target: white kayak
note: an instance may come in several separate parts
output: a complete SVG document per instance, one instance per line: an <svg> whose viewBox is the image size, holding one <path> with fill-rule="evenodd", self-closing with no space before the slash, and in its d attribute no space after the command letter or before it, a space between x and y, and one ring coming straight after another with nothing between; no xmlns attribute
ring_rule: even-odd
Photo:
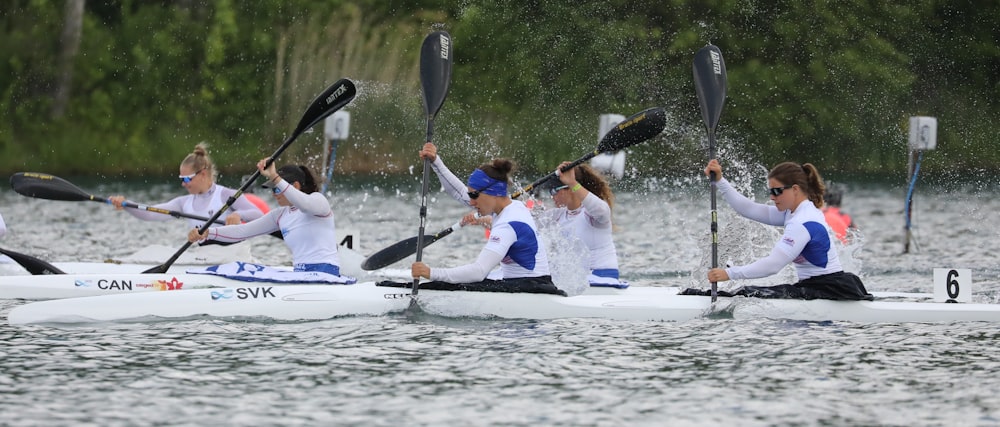
<svg viewBox="0 0 1000 427"><path fill-rule="evenodd" d="M852 301L759 299L742 297L720 298L714 305L709 297L678 295L679 287L632 287L619 291L568 297L540 294L421 290L415 298L411 296L408 289L376 286L373 281L351 285L274 285L243 283L218 288L192 289L186 283L181 291L115 294L35 302L15 307L8 315L9 324L56 323L75 323L197 318L205 316L224 318L254 318L287 321L321 320L344 316L378 316L405 311L413 300L425 313L449 317L501 318L514 319L597 318L639 321L684 321L706 316L745 318L773 318L811 321L908 322L1000 321L1000 304L940 303L924 301L926 294L913 294L918 301Z"/></svg>
<svg viewBox="0 0 1000 427"><path fill-rule="evenodd" d="M70 275L100 275L106 277L110 275L134 275L160 265L176 253L178 248L161 245L150 245L128 256L108 260L104 262L55 262L51 264ZM220 245L194 246L183 253L168 269L168 273L178 274L197 267L224 264L237 261L255 262L251 250L251 242L242 242L225 246ZM9 284L23 283L24 278L11 278L6 276L26 276L31 274L13 261L4 263L0 263L0 298L23 298L27 299L52 298L61 298L85 295L75 292L61 295L57 293L51 296L20 296L4 290ZM368 275L360 266L366 257L353 250L342 246L337 249L341 262L341 270L344 275L355 277ZM38 275L33 283L38 283L43 287L47 286L46 275ZM53 282L60 283L58 278Z"/></svg>

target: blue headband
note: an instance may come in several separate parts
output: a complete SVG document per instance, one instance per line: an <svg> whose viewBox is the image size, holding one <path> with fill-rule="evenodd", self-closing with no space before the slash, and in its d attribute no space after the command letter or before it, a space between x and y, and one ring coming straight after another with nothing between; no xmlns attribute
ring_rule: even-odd
<svg viewBox="0 0 1000 427"><path fill-rule="evenodd" d="M477 168L473 171L468 180L468 186L473 189L481 192L479 193L500 197L507 196L507 186L506 182L499 181L490 177L480 169Z"/></svg>

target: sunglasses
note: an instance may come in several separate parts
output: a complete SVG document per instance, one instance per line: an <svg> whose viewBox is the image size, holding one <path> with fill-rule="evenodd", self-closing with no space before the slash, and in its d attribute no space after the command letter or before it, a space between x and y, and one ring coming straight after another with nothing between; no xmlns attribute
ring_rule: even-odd
<svg viewBox="0 0 1000 427"><path fill-rule="evenodd" d="M496 182L494 182L481 189L473 191L467 193L469 197L471 200L475 200L479 197L481 192L486 190L493 186Z"/></svg>
<svg viewBox="0 0 1000 427"><path fill-rule="evenodd" d="M784 190L792 188L795 185L785 185L787 186L770 188L769 187L768 191L772 196L777 197L783 194Z"/></svg>
<svg viewBox="0 0 1000 427"><path fill-rule="evenodd" d="M276 195L280 194L284 191L283 190L277 187L273 187L272 190L273 194Z"/></svg>
<svg viewBox="0 0 1000 427"><path fill-rule="evenodd" d="M179 179L181 180L183 184L189 184L200 172L204 170L205 169L202 169L198 171L189 175L179 175Z"/></svg>
<svg viewBox="0 0 1000 427"><path fill-rule="evenodd" d="M568 188L568 185L562 185L560 186L554 187L549 189L550 196L554 196L555 195L560 191Z"/></svg>

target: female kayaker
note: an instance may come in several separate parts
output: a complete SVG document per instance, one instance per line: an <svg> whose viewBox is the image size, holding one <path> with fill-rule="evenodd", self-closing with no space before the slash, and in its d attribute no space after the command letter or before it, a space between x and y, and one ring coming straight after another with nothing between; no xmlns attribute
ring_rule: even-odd
<svg viewBox="0 0 1000 427"><path fill-rule="evenodd" d="M628 287L627 282L620 281L619 276L617 255L612 236L611 207L613 195L607 182L599 173L588 165L584 164L560 175L561 184L549 190L558 208L542 214L555 221L572 235L581 240L589 250L587 267L591 270L588 279L591 286L617 287ZM420 153L421 157L429 160L443 187L452 197L468 205L469 201L464 183L448 169L437 154L437 148L431 143L426 143ZM462 218L462 225L473 223L491 227L492 216L470 214ZM570 162L564 162L559 166L558 170ZM580 175L579 182L576 174Z"/></svg>
<svg viewBox="0 0 1000 427"><path fill-rule="evenodd" d="M537 227L529 209L522 202L511 199L508 194L509 177L515 165L508 159L495 159L482 165L473 171L464 187L464 194L456 198L465 200L483 217L492 216L491 236L474 263L452 268L433 268L422 262L414 262L411 267L412 277L432 280L419 286L428 289L507 292L545 293L565 295L551 280L546 252L537 232ZM496 265L501 265L502 279L487 279L487 275ZM455 188L446 186L447 190L455 196Z"/></svg>
<svg viewBox="0 0 1000 427"><path fill-rule="evenodd" d="M217 173L214 164L209 157L206 144L201 143L196 145L192 153L188 154L179 166L181 184L190 194L177 197L167 202L154 205L155 208L176 211L206 217L212 217L217 210L223 207L228 198L235 194L236 190L215 183ZM224 217L226 224L237 224L260 218L265 213L245 195L234 202ZM154 212L137 209L126 209L130 214L140 219L150 221L167 221L174 217ZM123 209L122 203L127 200L124 196L114 195L109 198L116 210ZM195 227L201 226L205 221L188 219L190 226Z"/></svg>
<svg viewBox="0 0 1000 427"><path fill-rule="evenodd" d="M295 271L315 271L340 276L340 267L334 214L327 199L320 193L315 176L306 166L287 165L276 170L273 164L265 168L267 159L263 159L256 164L258 169L268 181L265 185L271 189L279 206L261 217L247 223L209 228L201 235L196 227L188 232L188 241L195 242L207 240L226 242L235 242L280 230L287 246L291 252Z"/></svg>
<svg viewBox="0 0 1000 427"><path fill-rule="evenodd" d="M590 270L588 280L591 286L627 287L627 283L620 281L619 276L617 252L612 235L612 207L614 196L606 179L597 171L585 163L565 172L558 172L571 162L564 162L556 169L560 181L548 190L557 208L548 210L542 214L558 223L561 228L582 241L589 251L587 264Z"/></svg>
<svg viewBox="0 0 1000 427"><path fill-rule="evenodd" d="M766 224L785 227L783 234L769 255L745 266L709 269L707 279L711 282L760 278L776 274L789 263L793 263L799 279L797 283L772 286L745 286L732 293L718 292L721 296L741 295L764 298L823 299L840 300L869 300L873 298L856 275L843 271L835 246L832 242L830 229L821 210L825 188L822 178L814 165L786 162L776 165L768 174L768 191L773 205L757 203L737 192L723 176L721 166L716 159L711 159L705 169L705 175L716 174L718 189L730 206L744 217ZM704 295L706 291L687 289L682 293Z"/></svg>

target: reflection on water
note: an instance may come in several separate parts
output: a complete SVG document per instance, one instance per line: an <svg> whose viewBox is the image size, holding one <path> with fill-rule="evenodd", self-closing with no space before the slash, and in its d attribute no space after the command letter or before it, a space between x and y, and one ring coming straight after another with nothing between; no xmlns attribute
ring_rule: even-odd
<svg viewBox="0 0 1000 427"><path fill-rule="evenodd" d="M544 321L479 320L397 315L383 318L349 318L301 323L215 320L54 327L0 325L0 410L7 425L74 424L127 425L155 421L186 425L455 425L661 425L665 424L838 425L1000 425L1000 407L996 325L971 323L937 325L820 323L710 318L680 324L571 319ZM855 243L841 251L846 266L862 275L871 290L930 292L933 267L971 268L978 301L996 302L1000 284L997 201L991 189L924 189L916 198L914 222L919 251L903 255L902 188L855 184L844 196L844 206L862 230ZM615 216L622 273L635 285L706 286L703 279L710 257L708 187L703 182L652 181L618 192ZM49 201L25 198L5 189L0 196L9 231L1 246L53 261L95 261L126 255L152 243L181 246L186 231L184 221L142 222L99 203ZM419 200L410 181L398 186L384 182L336 187L331 199L340 229L357 232L365 255L417 233ZM741 220L719 199L720 262L745 262L768 253L778 231ZM483 229L466 228L428 247L423 256L429 264L449 266L471 261L483 243ZM122 193L139 202L159 202L179 193L175 186L93 183L86 189L97 194ZM466 210L441 192L429 200L428 228L435 232L453 224ZM268 263L288 263L288 252L280 241L262 236L254 245L254 255ZM0 301L1 316L22 301ZM765 282L792 281L788 270ZM761 180L747 180L746 188L762 190Z"/></svg>

